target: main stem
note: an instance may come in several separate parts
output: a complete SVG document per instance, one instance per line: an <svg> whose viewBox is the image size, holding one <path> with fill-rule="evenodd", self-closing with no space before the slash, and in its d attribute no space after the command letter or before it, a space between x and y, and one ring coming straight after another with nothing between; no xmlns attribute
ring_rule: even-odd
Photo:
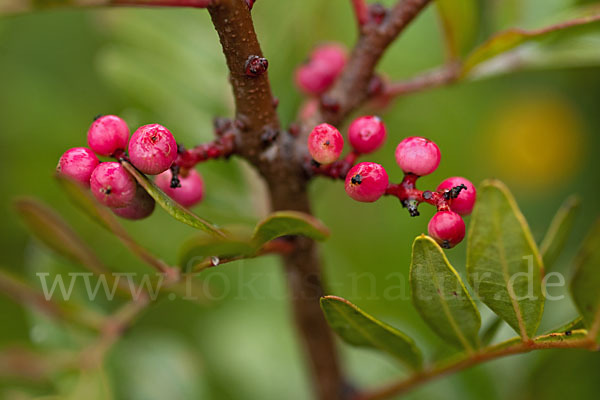
<svg viewBox="0 0 600 400"><path fill-rule="evenodd" d="M227 62L236 105L236 125L239 129L236 146L240 155L256 167L265 179L269 188L272 210L294 210L307 213L311 212L307 189L307 179L301 161L294 150L295 142L287 132L281 131L267 75L247 76L245 65L250 56L263 57L256 35L249 10L245 0L219 0L208 9L220 39ZM314 242L310 239L297 237L294 251L284 256L285 267L295 322L309 357L317 397L321 400L342 400L343 383L333 336L319 307L319 298L324 294L320 280L320 262ZM265 143L264 137L275 138Z"/></svg>

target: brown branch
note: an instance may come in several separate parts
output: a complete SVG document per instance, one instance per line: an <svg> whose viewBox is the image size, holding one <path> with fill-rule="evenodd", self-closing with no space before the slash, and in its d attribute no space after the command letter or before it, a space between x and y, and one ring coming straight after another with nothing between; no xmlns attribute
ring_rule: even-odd
<svg viewBox="0 0 600 400"><path fill-rule="evenodd" d="M271 208L275 210L294 210L310 213L310 205L306 189L307 179L302 162L295 149L295 142L287 132L281 132L278 118L275 110L276 104L265 72L258 75L247 72L247 61L263 57L254 29L249 10L244 0L223 0L208 9L220 38L230 72L230 78L236 105L236 123L241 133L236 144L240 155L257 167L267 182L270 192ZM324 292L320 283L320 264L314 241L304 238L296 238L295 250L283 257L286 269L295 321L309 357L317 397L322 400L334 400L342 398L343 383L333 336L320 310L319 299Z"/></svg>
<svg viewBox="0 0 600 400"><path fill-rule="evenodd" d="M432 0L401 0L389 10L387 14L379 25L375 19L363 27L361 34L354 48L346 66L340 77L332 88L321 97L321 107L312 118L304 123L302 134L299 139L302 144L306 143L307 137L313 127L322 122L326 122L336 125L340 124L349 114L355 110L367 99L369 91L369 84L374 75L375 68L387 48L398 36ZM304 153L307 149L301 149Z"/></svg>
<svg viewBox="0 0 600 400"><path fill-rule="evenodd" d="M357 395L353 400L382 400L401 395L423 384L455 372L461 371L488 361L512 355L527 353L535 350L567 348L578 348L598 351L598 346L593 338L583 330L563 333L554 333L541 336L531 341L525 342L518 342L507 345L502 344L491 347L452 362L439 364L414 374L405 379L375 390ZM548 341L552 337L560 340L554 341ZM580 336L580 337L570 340L570 337Z"/></svg>

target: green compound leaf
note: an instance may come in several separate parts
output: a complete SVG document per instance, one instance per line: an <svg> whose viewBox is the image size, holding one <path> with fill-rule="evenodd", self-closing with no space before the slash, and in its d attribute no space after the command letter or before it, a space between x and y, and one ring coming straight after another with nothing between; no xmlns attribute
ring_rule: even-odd
<svg viewBox="0 0 600 400"><path fill-rule="evenodd" d="M586 326L593 337L600 339L600 248L600 220L599 218L585 240L575 260L575 271L570 287L572 296L577 307L584 320Z"/></svg>
<svg viewBox="0 0 600 400"><path fill-rule="evenodd" d="M197 229L202 230L212 235L216 236L225 237L225 234L217 227L211 223L201 218L180 205L163 192L147 177L136 169L133 165L126 161L120 162L124 167L136 180L159 205L173 217L179 221Z"/></svg>
<svg viewBox="0 0 600 400"><path fill-rule="evenodd" d="M474 50L464 61L462 75L463 77L469 75L475 67L501 54L514 49L528 42L539 41L553 38L558 35L569 33L581 27L596 25L600 22L600 14L597 14L573 19L543 28L532 30L516 29L510 29L499 33L489 39Z"/></svg>
<svg viewBox="0 0 600 400"><path fill-rule="evenodd" d="M304 236L321 241L326 239L329 235L329 230L321 221L314 217L304 213L293 211L279 211L271 214L257 225L252 238L253 245L258 249L268 242L279 237L290 235L299 235Z"/></svg>
<svg viewBox="0 0 600 400"><path fill-rule="evenodd" d="M445 38L446 46L449 57L453 59L458 57L466 51L468 51L473 44L477 34L479 22L479 8L476 0L436 0L437 8Z"/></svg>
<svg viewBox="0 0 600 400"><path fill-rule="evenodd" d="M470 283L481 300L520 334L524 340L534 336L542 316L544 304L544 296L541 283L543 266L542 261L526 221L511 194L504 184L496 180L487 180L482 183L479 190L477 203L472 216L467 245L467 272Z"/></svg>
<svg viewBox="0 0 600 400"><path fill-rule="evenodd" d="M540 246L540 252L543 259L546 272L548 272L552 267L564 248L568 238L572 230L574 220L577 215L580 205L580 200L578 196L569 196L565 201L554 217Z"/></svg>
<svg viewBox="0 0 600 400"><path fill-rule="evenodd" d="M423 319L438 335L449 343L466 350L472 352L479 347L478 333L481 325L481 317L472 299L455 269L449 263L443 251L437 243L429 237L423 235L415 239L412 249L412 259L410 271L410 280L413 304Z"/></svg>
<svg viewBox="0 0 600 400"><path fill-rule="evenodd" d="M334 296L326 296L321 298L321 307L328 322L332 329L347 343L354 346L371 348L388 353L408 367L416 370L422 367L422 355L412 339L396 329L370 316L348 301L342 298Z"/></svg>

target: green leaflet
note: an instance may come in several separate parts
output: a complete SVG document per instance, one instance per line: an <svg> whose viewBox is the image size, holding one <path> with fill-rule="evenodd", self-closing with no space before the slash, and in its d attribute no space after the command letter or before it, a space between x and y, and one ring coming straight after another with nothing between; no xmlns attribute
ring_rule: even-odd
<svg viewBox="0 0 600 400"><path fill-rule="evenodd" d="M478 333L481 325L480 315L471 297L467 291L460 277L448 261L443 251L437 243L429 237L423 235L415 239L412 249L412 261L410 271L410 280L413 303L421 316L438 335L448 342L469 352L473 352L479 345Z"/></svg>
<svg viewBox="0 0 600 400"><path fill-rule="evenodd" d="M527 224L514 199L505 185L496 180L487 180L481 184L468 235L467 252L467 270L469 282L481 300L520 334L523 339L534 337L542 316L544 303L544 296L541 285L542 273L542 261Z"/></svg>
<svg viewBox="0 0 600 400"><path fill-rule="evenodd" d="M540 252L543 259L546 272L550 270L561 253L572 230L574 220L580 207L580 199L576 196L569 196L561 206L552 221L540 246Z"/></svg>
<svg viewBox="0 0 600 400"><path fill-rule="evenodd" d="M576 305L584 320L586 326L593 337L600 339L600 263L600 219L598 219L585 240L575 260L575 270L570 287L572 296Z"/></svg>
<svg viewBox="0 0 600 400"><path fill-rule="evenodd" d="M321 298L321 307L330 326L344 341L353 346L372 348L388 353L407 366L412 369L420 369L422 365L422 355L412 339L396 329L370 316L348 301L342 298L334 296L326 296Z"/></svg>
<svg viewBox="0 0 600 400"><path fill-rule="evenodd" d="M436 4L445 39L447 51L450 58L456 58L466 51L468 51L476 38L478 32L479 18L479 8L476 0L437 0Z"/></svg>
<svg viewBox="0 0 600 400"><path fill-rule="evenodd" d="M120 162L124 167L159 205L173 217L181 222L193 227L204 231L212 235L217 236L225 237L225 234L217 227L211 223L201 218L177 203L163 192L149 179L143 174L138 171L133 165L126 161Z"/></svg>
<svg viewBox="0 0 600 400"><path fill-rule="evenodd" d="M470 74L475 67L503 53L510 51L523 44L530 41L538 41L551 38L556 35L568 32L587 25L596 24L600 23L600 15L596 14L573 19L553 25L539 29L531 30L527 30L515 28L498 33L476 48L465 60L463 65L462 76L464 77Z"/></svg>
<svg viewBox="0 0 600 400"><path fill-rule="evenodd" d="M321 221L314 217L304 213L293 211L278 211L269 215L256 226L252 240L254 246L258 249L268 242L276 238L288 235L302 235L317 240L325 240L329 235L329 230Z"/></svg>

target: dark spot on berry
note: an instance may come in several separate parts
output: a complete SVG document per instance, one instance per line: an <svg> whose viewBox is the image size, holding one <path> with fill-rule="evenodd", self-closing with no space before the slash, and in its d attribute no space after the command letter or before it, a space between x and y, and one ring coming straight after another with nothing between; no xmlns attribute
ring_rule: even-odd
<svg viewBox="0 0 600 400"><path fill-rule="evenodd" d="M112 190L109 186L108 188L104 189L104 194L109 195L111 194Z"/></svg>
<svg viewBox="0 0 600 400"><path fill-rule="evenodd" d="M423 198L427 200L431 199L432 197L432 192L430 191L427 191L423 192Z"/></svg>
<svg viewBox="0 0 600 400"><path fill-rule="evenodd" d="M318 168L322 165L320 163L313 159L311 159L311 163L314 167Z"/></svg>
<svg viewBox="0 0 600 400"><path fill-rule="evenodd" d="M450 244L448 240L444 240L442 244L441 243L441 247L445 249L449 249L451 248Z"/></svg>
<svg viewBox="0 0 600 400"><path fill-rule="evenodd" d="M351 182L352 184L356 184L360 185L362 182L362 178L360 174L357 174L351 178Z"/></svg>
<svg viewBox="0 0 600 400"><path fill-rule="evenodd" d="M96 121L104 116L103 114L97 114L94 118L93 120Z"/></svg>
<svg viewBox="0 0 600 400"><path fill-rule="evenodd" d="M331 145L330 144L330 141L328 140L326 141L325 141L324 145L327 146Z"/></svg>
<svg viewBox="0 0 600 400"><path fill-rule="evenodd" d="M154 135L150 138L153 143L156 143L158 140L158 136L156 135Z"/></svg>

